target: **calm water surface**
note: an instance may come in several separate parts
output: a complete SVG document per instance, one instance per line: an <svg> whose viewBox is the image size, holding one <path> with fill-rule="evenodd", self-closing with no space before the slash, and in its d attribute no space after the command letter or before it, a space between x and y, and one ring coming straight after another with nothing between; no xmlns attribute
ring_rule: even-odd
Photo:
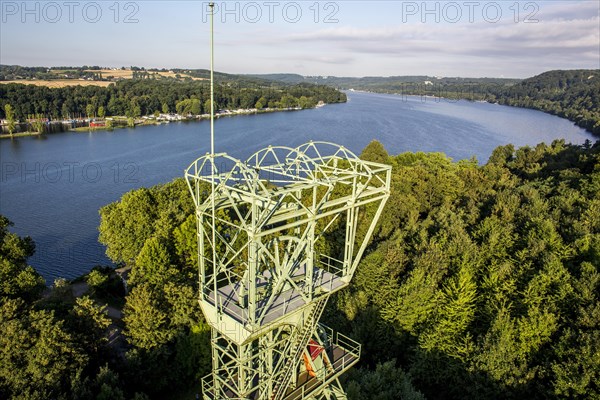
<svg viewBox="0 0 600 400"><path fill-rule="evenodd" d="M36 255L28 261L51 283L57 277L73 278L88 271L97 264L111 264L98 241L99 208L120 198L124 192L140 187L163 183L182 176L185 167L209 150L209 122L181 123L93 133L61 133L39 138L31 137L0 141L0 212L15 223L13 231L21 235L31 235L37 245ZM216 121L216 150L243 159L269 144L295 146L311 140L332 141L345 146L358 153L373 139L379 139L391 154L409 151L440 151L455 159L475 157L484 164L495 147L509 143L521 146L563 138L568 142L581 143L593 137L567 120L535 111L489 104L415 97L406 97L350 92L348 103L328 106L319 109L225 118Z"/></svg>

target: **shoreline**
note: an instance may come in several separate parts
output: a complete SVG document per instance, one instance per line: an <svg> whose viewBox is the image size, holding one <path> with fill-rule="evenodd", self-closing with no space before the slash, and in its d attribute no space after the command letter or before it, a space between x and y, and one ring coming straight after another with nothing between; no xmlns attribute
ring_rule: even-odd
<svg viewBox="0 0 600 400"><path fill-rule="evenodd" d="M423 103L430 99L435 102L438 103L442 101L446 101L450 103L454 103L460 101L464 101L472 103L482 103L531 110L537 111L564 119L571 122L576 126L584 130L595 138L600 138L600 134L596 133L588 128L580 125L575 121L567 117L556 112L535 107L528 107L520 105L504 104L497 101L492 101L485 98L485 96L482 98L454 97L440 96L424 94L412 94L397 92L378 91L359 89L340 89L344 93L348 92L350 93L354 92L372 94L378 94L402 97L407 97L420 98Z"/></svg>
<svg viewBox="0 0 600 400"><path fill-rule="evenodd" d="M128 126L127 123L128 118L124 116L113 116L105 118L103 120L120 121L118 125L109 127L105 126L84 127L70 128L62 131L54 132L33 132L29 131L10 134L6 133L0 134L0 139L12 139L22 137L52 135L58 133L74 132L77 133L87 133L99 131L112 131L117 129L130 128L134 128L138 126L164 125L173 122L199 122L205 120L210 120L210 114L205 114L195 115L191 117L184 117L177 114L162 114L158 117L151 115L141 117L136 119L133 126ZM302 108L298 107L281 109L274 108L258 109L249 109L223 110L215 115L215 119L245 115L253 115L280 112L298 111L321 108L328 103L320 103L319 105L309 108Z"/></svg>
<svg viewBox="0 0 600 400"><path fill-rule="evenodd" d="M8 134L0 134L0 139L8 139L21 137L38 136L44 135L45 133L26 131L27 132L22 132L14 133L11 135L7 133Z"/></svg>

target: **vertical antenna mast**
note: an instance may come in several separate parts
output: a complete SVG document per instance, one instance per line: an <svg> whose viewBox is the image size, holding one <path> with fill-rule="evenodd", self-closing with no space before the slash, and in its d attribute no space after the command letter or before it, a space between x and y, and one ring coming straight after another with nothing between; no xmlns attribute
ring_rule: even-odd
<svg viewBox="0 0 600 400"><path fill-rule="evenodd" d="M215 153L214 148L214 4L212 1L209 5L211 11L210 16L210 81L210 101L211 105L210 120L211 146L211 154L213 158Z"/></svg>
<svg viewBox="0 0 600 400"><path fill-rule="evenodd" d="M210 14L210 101L211 107L210 114L210 119L211 165L211 214L212 220L211 224L212 232L212 243L216 243L215 202L215 160L214 137L214 4L212 1L209 5L211 11ZM212 262L213 270L216 270L216 253L213 249ZM214 289L216 291L217 284L215 280Z"/></svg>

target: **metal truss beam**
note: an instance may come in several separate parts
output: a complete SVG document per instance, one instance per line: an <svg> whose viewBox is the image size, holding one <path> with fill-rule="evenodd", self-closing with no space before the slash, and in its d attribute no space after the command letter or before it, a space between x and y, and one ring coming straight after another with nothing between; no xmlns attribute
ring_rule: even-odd
<svg viewBox="0 0 600 400"><path fill-rule="evenodd" d="M325 142L310 142L295 148L270 146L255 153L244 162L224 154L208 154L192 163L185 174L196 207L199 258L200 304L212 329L213 373L203 380L204 399L251 399L272 400L319 399L337 400L346 398L337 378L357 362L361 346L317 323L330 295L348 285L368 244L389 195L391 167L362 160L346 148ZM320 254L315 249L326 248L327 234L345 235L345 246L335 254ZM323 349L316 355L306 352L310 347ZM358 235L358 226L367 223L364 235Z"/></svg>

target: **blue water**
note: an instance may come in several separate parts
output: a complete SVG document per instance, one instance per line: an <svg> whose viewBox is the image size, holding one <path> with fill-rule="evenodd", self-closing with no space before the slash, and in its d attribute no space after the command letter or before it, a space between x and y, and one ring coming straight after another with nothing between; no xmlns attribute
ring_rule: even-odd
<svg viewBox="0 0 600 400"><path fill-rule="evenodd" d="M57 277L73 278L88 271L97 264L109 264L104 247L98 243L99 208L120 198L124 192L137 188L166 182L183 175L184 168L209 150L209 123L205 121L123 129L110 132L80 133L67 132L41 137L29 137L0 141L0 212L15 223L13 231L21 235L30 235L37 244L36 255L28 261L51 283ZM456 159L476 157L483 164L496 146L511 143L521 147L563 138L568 142L583 143L586 139L595 140L591 135L566 120L536 111L490 104L351 92L347 104L328 105L320 109L225 118L216 121L216 150L243 159L269 144L295 146L311 140L324 140L341 144L358 153L373 139L379 139L391 154L409 151L441 151Z"/></svg>

